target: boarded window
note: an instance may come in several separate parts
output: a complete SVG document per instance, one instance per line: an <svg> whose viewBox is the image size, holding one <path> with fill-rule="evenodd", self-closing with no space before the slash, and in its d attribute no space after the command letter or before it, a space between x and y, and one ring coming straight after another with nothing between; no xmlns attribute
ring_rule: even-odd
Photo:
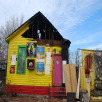
<svg viewBox="0 0 102 102"><path fill-rule="evenodd" d="M18 53L18 64L17 73L20 74L24 74L25 73L26 59L26 46L19 46Z"/></svg>

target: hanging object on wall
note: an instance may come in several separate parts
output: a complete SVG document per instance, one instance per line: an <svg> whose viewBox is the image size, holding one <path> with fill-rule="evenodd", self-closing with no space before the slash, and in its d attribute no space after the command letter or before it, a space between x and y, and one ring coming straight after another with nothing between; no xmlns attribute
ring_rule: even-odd
<svg viewBox="0 0 102 102"><path fill-rule="evenodd" d="M34 69L35 67L35 60L33 59L27 59L27 69Z"/></svg>
<svg viewBox="0 0 102 102"><path fill-rule="evenodd" d="M46 52L46 64L51 64L51 52Z"/></svg>
<svg viewBox="0 0 102 102"><path fill-rule="evenodd" d="M86 63L85 74L90 74L90 71L92 63L92 56L90 55L86 55L85 60Z"/></svg>
<svg viewBox="0 0 102 102"><path fill-rule="evenodd" d="M51 65L47 64L45 66L45 74L50 74L50 66Z"/></svg>
<svg viewBox="0 0 102 102"><path fill-rule="evenodd" d="M36 49L37 43L27 43L27 57L36 57Z"/></svg>
<svg viewBox="0 0 102 102"><path fill-rule="evenodd" d="M36 71L39 72L44 72L44 63L43 62L41 63L37 62L36 68L37 66Z"/></svg>
<svg viewBox="0 0 102 102"><path fill-rule="evenodd" d="M46 52L46 61L45 70L45 74L50 74L50 70L51 60L51 54L52 56L51 52Z"/></svg>
<svg viewBox="0 0 102 102"><path fill-rule="evenodd" d="M11 66L10 69L10 73L15 73L15 66Z"/></svg>
<svg viewBox="0 0 102 102"><path fill-rule="evenodd" d="M37 47L37 58L40 59L44 59L44 47Z"/></svg>
<svg viewBox="0 0 102 102"><path fill-rule="evenodd" d="M12 55L11 61L11 65L16 65L16 55Z"/></svg>
<svg viewBox="0 0 102 102"><path fill-rule="evenodd" d="M37 62L43 62L44 64L45 59L37 59Z"/></svg>

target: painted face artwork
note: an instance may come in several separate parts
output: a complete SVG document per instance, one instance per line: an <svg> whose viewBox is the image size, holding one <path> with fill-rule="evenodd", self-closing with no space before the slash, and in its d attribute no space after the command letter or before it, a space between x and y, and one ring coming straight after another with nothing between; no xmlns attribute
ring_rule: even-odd
<svg viewBox="0 0 102 102"><path fill-rule="evenodd" d="M27 43L27 56L30 57L36 57L36 48L37 44L35 43Z"/></svg>

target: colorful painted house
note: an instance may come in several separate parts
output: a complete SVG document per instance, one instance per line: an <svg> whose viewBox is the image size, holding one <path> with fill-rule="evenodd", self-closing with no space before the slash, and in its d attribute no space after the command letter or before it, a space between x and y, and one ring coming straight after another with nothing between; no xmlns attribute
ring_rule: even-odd
<svg viewBox="0 0 102 102"><path fill-rule="evenodd" d="M85 94L85 91L88 95L88 98L96 101L101 101L102 99L101 93L102 89L102 50L94 50L84 49L80 49L82 52L82 65L80 69L80 77L81 75L80 82L80 91L84 92L82 91L84 91Z"/></svg>
<svg viewBox="0 0 102 102"><path fill-rule="evenodd" d="M38 95L49 95L51 89L55 90L54 86L55 87L58 87L56 88L62 87L63 81L62 62L63 60L67 62L68 64L68 49L70 45L70 41L66 39L65 40L57 30L41 12L38 12L32 17L22 25L10 35L6 38L6 40L8 43L8 56L7 67L6 86L6 91L9 93L25 94Z"/></svg>

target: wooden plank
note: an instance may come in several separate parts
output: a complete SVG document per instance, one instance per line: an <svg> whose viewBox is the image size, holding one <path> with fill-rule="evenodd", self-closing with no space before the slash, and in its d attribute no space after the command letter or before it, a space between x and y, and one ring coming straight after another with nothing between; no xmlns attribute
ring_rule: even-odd
<svg viewBox="0 0 102 102"><path fill-rule="evenodd" d="M66 93L69 92L75 92L76 93L77 86L77 82L76 73L75 64L65 64L64 67L64 71L65 83L66 89Z"/></svg>
<svg viewBox="0 0 102 102"><path fill-rule="evenodd" d="M64 74L65 80L66 92L67 95L67 92L72 92L71 83L70 74L70 70L68 64L64 64Z"/></svg>
<svg viewBox="0 0 102 102"><path fill-rule="evenodd" d="M76 94L77 84L76 71L75 64L69 64L70 70L71 75L70 73L71 77L71 82L72 88L72 92L75 92Z"/></svg>

